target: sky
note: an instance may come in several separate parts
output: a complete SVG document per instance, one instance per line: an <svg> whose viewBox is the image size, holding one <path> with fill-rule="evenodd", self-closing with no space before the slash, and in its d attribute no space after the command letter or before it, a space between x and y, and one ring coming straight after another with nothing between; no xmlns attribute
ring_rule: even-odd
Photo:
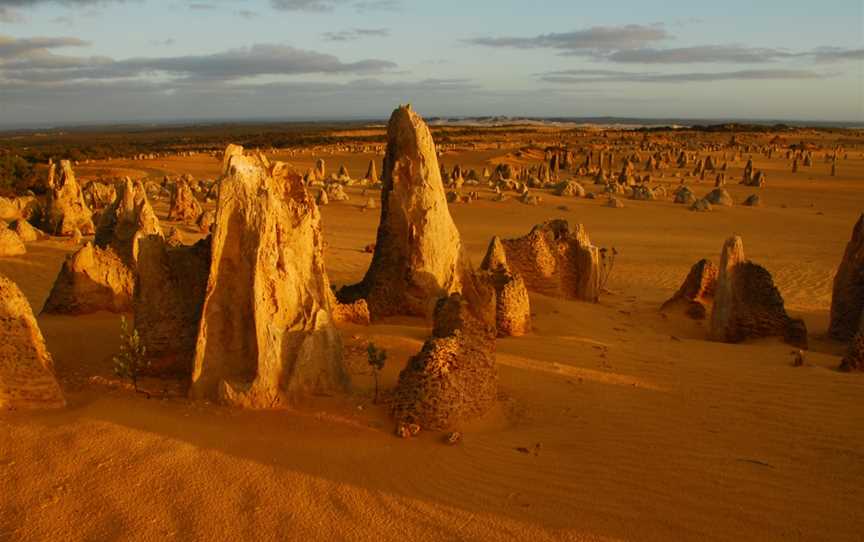
<svg viewBox="0 0 864 542"><path fill-rule="evenodd" d="M864 0L735 0L695 1L449 0L0 0L0 128L88 123L230 120L384 119L400 103L410 103L424 116L505 116L811 120L864 123Z"/></svg>

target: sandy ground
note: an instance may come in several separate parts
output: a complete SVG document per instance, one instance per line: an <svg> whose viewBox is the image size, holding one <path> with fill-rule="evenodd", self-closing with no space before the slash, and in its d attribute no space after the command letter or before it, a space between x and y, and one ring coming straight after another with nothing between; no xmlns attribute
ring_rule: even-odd
<svg viewBox="0 0 864 542"><path fill-rule="evenodd" d="M385 411L372 403L372 381L360 352L369 339L391 352L382 383L392 387L405 360L418 350L431 326L420 319L394 319L366 328L345 328L355 389L350 397L317 398L288 412L243 412L185 400L166 383L166 393L149 399L112 384L110 357L118 347L119 314L39 318L70 406L62 412L0 413L0 540L608 540L860 540L864 529L864 377L835 372L844 346L825 339L833 275L863 202L864 162L856 153L833 179L821 161L793 176L784 160L755 160L769 174L761 208L734 207L700 215L673 203L625 201L626 209L604 208L603 201L545 196L541 206L485 200L450 208L476 265L492 235L518 236L545 219L560 217L586 225L594 243L620 251L606 295L595 305L532 295L535 331L527 337L499 340L500 402L489 416L461 428L465 441L451 448L436 433L405 441L395 438ZM725 237L742 234L747 256L771 270L792 315L805 318L812 338L805 367L793 368L790 347L773 338L734 345L706 342L706 324L657 312L699 258L717 259ZM362 247L374 240L378 214L358 209L365 199L352 187L352 201L324 207L328 271L336 285L359 280L370 262ZM17 281L38 312L70 245L56 240L31 244L25 257L0 259L0 271ZM219 162L203 157L95 165L140 176L188 172L214 176ZM342 160L356 177L362 175L371 156L327 157L333 171ZM444 163L483 167L490 152L443 157ZM738 203L755 190L732 184L728 189ZM311 166L314 156L292 158L299 169ZM740 163L729 171L730 180L740 178ZM711 184L696 184L697 196L709 191Z"/></svg>

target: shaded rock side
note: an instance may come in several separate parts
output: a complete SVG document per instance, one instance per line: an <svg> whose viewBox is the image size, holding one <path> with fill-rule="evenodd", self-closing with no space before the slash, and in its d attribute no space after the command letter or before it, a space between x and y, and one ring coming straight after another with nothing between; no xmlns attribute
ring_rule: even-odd
<svg viewBox="0 0 864 542"><path fill-rule="evenodd" d="M862 311L864 311L864 214L862 214L854 226L850 240L847 244L844 254L834 279L833 286L829 328L828 332L831 337L838 340L849 340L857 333L860 327Z"/></svg>
<svg viewBox="0 0 864 542"><path fill-rule="evenodd" d="M683 310L688 317L701 320L707 317L713 301L718 273L718 268L709 260L703 259L693 265L681 286L675 294L661 306L661 311Z"/></svg>
<svg viewBox="0 0 864 542"><path fill-rule="evenodd" d="M150 364L149 372L161 376L190 377L210 267L210 238L204 239L191 246L171 246L159 234L140 238L136 280L132 304L135 315L135 327L145 348Z"/></svg>

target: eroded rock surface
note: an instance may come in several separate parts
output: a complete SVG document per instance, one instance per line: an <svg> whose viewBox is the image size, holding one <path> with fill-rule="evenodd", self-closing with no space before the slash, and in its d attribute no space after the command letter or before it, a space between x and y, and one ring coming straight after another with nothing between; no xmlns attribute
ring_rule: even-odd
<svg viewBox="0 0 864 542"><path fill-rule="evenodd" d="M42 334L27 300L16 284L4 276L0 274L0 409L27 409L60 408L65 406L65 400L55 377L52 356L48 351Z"/></svg>
<svg viewBox="0 0 864 542"><path fill-rule="evenodd" d="M843 257L834 279L830 316L829 335L833 338L839 340L849 340L857 333L860 327L862 311L864 311L864 214L862 214L854 226L850 240L847 244Z"/></svg>
<svg viewBox="0 0 864 542"><path fill-rule="evenodd" d="M461 290L464 275L471 272L458 231L450 215L432 136L424 121L407 105L394 110L389 122L387 149L384 161L381 214L375 250L370 267L361 283L344 288L338 293L340 301L350 303L358 299L366 299L373 319L396 314L426 316L430 314L437 298Z"/></svg>
<svg viewBox="0 0 864 542"><path fill-rule="evenodd" d="M323 243L318 209L300 177L275 164L270 168L254 157L233 156L221 184L211 247L212 257L193 363L191 393L193 397L214 399L227 404L253 408L271 408L286 405L295 398L314 393L344 390L349 383L342 362L341 339L334 325L330 303L330 288L323 260Z"/></svg>

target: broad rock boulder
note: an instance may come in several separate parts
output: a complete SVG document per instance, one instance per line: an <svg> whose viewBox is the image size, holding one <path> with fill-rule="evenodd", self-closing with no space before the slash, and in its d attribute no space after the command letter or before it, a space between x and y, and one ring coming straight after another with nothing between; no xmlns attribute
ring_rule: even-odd
<svg viewBox="0 0 864 542"><path fill-rule="evenodd" d="M54 374L53 359L47 348L42 334L27 300L16 284L4 276L0 274L0 410L11 409L17 410L28 409L60 408L65 406L65 401Z"/></svg>
<svg viewBox="0 0 864 542"><path fill-rule="evenodd" d="M803 320L793 319L786 313L782 296L774 284L770 273L761 266L744 259L743 241L736 235L728 239L725 243L722 251L711 319L710 338L715 341L735 343L751 338L780 336L788 343L801 348L807 348L807 331Z"/></svg>
<svg viewBox="0 0 864 542"><path fill-rule="evenodd" d="M528 290L551 296L595 302L599 299L600 287L600 260L599 249L591 244L587 231L580 223L571 231L567 220L557 219L537 225L525 237L514 239L505 239L501 241L505 251L508 268L520 275L524 280Z"/></svg>

